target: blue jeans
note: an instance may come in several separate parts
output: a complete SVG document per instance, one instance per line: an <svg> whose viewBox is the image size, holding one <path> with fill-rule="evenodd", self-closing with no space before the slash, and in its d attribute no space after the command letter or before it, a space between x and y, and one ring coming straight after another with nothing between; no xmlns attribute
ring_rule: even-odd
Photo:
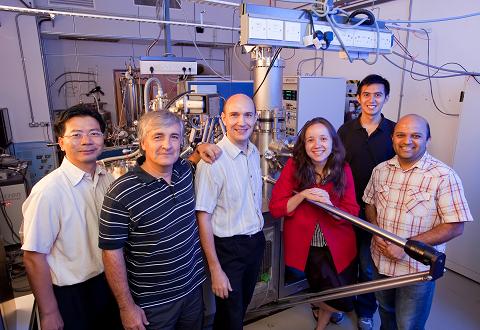
<svg viewBox="0 0 480 330"><path fill-rule="evenodd" d="M361 283L371 281L373 278L373 262L370 249L372 234L369 233L359 228L354 228L356 235L359 267L358 272L358 282ZM374 293L366 293L356 297L354 304L355 310L358 317L365 317L372 318L377 309L377 303Z"/></svg>
<svg viewBox="0 0 480 330"><path fill-rule="evenodd" d="M398 288L381 291L377 291L375 294L379 304L379 312L381 320L381 330L423 330L429 315L434 293L435 286L435 282L429 281ZM375 271L374 276L379 279L388 277L380 274Z"/></svg>

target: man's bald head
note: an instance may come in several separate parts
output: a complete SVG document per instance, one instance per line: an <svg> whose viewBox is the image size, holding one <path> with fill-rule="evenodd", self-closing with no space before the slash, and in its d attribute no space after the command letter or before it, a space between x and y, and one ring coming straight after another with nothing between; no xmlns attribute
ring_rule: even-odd
<svg viewBox="0 0 480 330"><path fill-rule="evenodd" d="M228 112L232 110L232 108L236 108L239 107L244 108L255 111L255 107L252 99L248 96L244 94L237 94L230 96L227 100L224 105L223 111Z"/></svg>
<svg viewBox="0 0 480 330"><path fill-rule="evenodd" d="M431 137L430 127L428 121L423 117L419 115L415 114L408 114L400 118L395 127L396 130L400 125L404 125L406 124L410 125L414 123L418 125L424 125L426 138L428 141Z"/></svg>

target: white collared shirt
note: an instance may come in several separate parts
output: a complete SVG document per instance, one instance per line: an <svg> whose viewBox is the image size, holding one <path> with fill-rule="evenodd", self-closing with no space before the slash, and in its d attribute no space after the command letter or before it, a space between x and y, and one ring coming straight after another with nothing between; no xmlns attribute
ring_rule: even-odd
<svg viewBox="0 0 480 330"><path fill-rule="evenodd" d="M24 203L22 209L24 220L24 241L22 249L26 251L32 251L45 254L49 265L53 284L61 286L81 283L103 272L103 266L101 251L98 247L99 218L104 196L109 186L113 181L113 177L98 165L94 177L78 168L65 157L60 167L42 179L34 186L30 195Z"/></svg>
<svg viewBox="0 0 480 330"><path fill-rule="evenodd" d="M236 235L252 235L262 230L264 222L261 208L262 204L262 184L259 152L253 143L249 142L246 154L231 142L228 138L224 137L217 145L222 149L223 153L213 164L208 164L203 161L198 162L195 181L196 201L196 210L212 214L212 225L214 235L218 237L230 237Z"/></svg>

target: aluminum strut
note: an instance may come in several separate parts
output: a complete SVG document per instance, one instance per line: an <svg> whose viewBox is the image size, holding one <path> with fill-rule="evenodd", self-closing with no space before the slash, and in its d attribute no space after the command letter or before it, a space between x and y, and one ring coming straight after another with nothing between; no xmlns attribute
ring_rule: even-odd
<svg viewBox="0 0 480 330"><path fill-rule="evenodd" d="M382 279L351 285L330 289L315 293L293 295L279 299L272 303L253 310L248 311L249 317L255 317L256 315L269 314L276 311L302 304L324 301L358 295L377 291L390 289L410 285L421 282L431 281L432 279L428 271Z"/></svg>

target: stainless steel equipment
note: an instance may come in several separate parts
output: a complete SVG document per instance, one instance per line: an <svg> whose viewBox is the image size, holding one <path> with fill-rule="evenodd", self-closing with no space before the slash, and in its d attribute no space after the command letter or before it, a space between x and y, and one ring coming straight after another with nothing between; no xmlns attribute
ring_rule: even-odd
<svg viewBox="0 0 480 330"><path fill-rule="evenodd" d="M274 140L285 138L285 118L282 103L282 81L284 65L284 61L279 57L279 50L275 50L271 47L257 47L252 52L254 84L254 95L253 99L255 104L258 117L257 123L252 138L252 142L258 147L261 157L261 170L263 175L275 175L269 166L269 162L263 156L269 145ZM263 189L263 196L268 197L272 188L268 184L264 184Z"/></svg>

